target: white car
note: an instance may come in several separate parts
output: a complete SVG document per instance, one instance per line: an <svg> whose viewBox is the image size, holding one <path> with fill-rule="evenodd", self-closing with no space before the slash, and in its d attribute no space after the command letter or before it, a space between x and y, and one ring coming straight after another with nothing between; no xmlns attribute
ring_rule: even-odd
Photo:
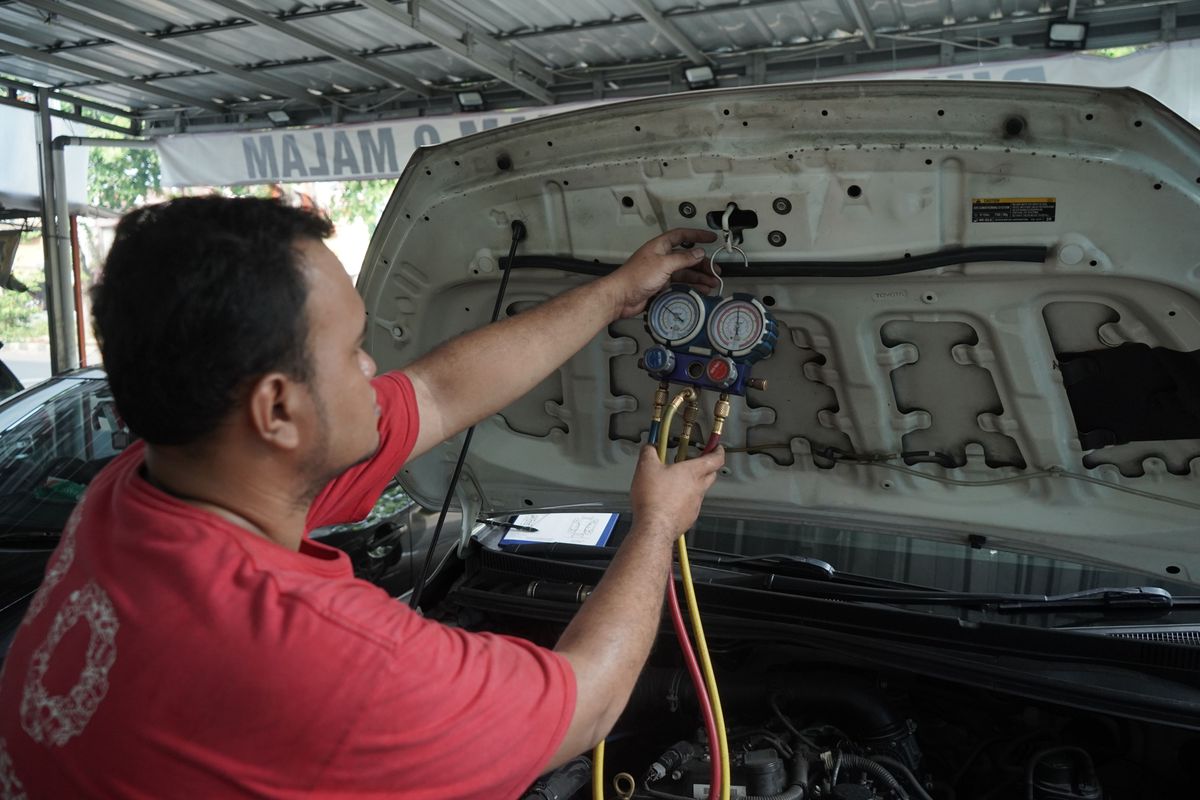
<svg viewBox="0 0 1200 800"><path fill-rule="evenodd" d="M377 231L358 283L371 317L366 345L382 370L401 367L453 335L488 322L506 267L512 268L500 313L513 314L613 268L647 238L680 225L728 229L728 246L712 246L728 298L745 293L744 319L711 299L678 297L669 315L617 322L523 399L478 426L452 504L502 524L452 530L462 545L421 597L426 611L456 625L521 634L550 645L601 572L627 525L628 485L662 374L711 388L706 365L722 353L767 388L735 394L724 434L727 464L690 539L700 605L724 702L735 793L796 798L1164 798L1197 796L1200 756L1200 133L1162 106L1135 91L946 81L779 86L674 95L550 116L419 151L401 178ZM604 781L612 796L708 797L708 747L669 624L609 745ZM621 513L610 540L516 543L520 513ZM442 506L461 436L405 466L399 478L408 494L429 509ZM584 761L535 789L533 796L586 797ZM706 442L718 391L705 391L693 444Z"/></svg>

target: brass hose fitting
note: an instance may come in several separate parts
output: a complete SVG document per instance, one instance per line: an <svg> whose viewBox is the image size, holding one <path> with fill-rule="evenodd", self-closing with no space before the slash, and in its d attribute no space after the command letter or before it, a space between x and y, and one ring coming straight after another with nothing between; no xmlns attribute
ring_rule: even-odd
<svg viewBox="0 0 1200 800"><path fill-rule="evenodd" d="M688 456L688 449L698 416L700 412L699 396L698 392L694 392L684 411L683 426L676 453L675 464L686 460Z"/></svg>
<svg viewBox="0 0 1200 800"><path fill-rule="evenodd" d="M663 380L659 385L655 393L652 416L652 421L661 423L668 400L669 394L669 383Z"/></svg>
<svg viewBox="0 0 1200 800"><path fill-rule="evenodd" d="M716 436L722 435L725 422L731 412L731 405L726 394L722 393L715 405L713 426L712 433Z"/></svg>
<svg viewBox="0 0 1200 800"><path fill-rule="evenodd" d="M691 387L687 387L678 393L670 402L670 407L674 408L676 412L687 402L693 399L695 395L695 391Z"/></svg>

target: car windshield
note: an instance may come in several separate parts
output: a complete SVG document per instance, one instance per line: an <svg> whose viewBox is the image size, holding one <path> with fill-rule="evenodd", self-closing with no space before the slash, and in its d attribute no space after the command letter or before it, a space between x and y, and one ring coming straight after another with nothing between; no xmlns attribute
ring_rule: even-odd
<svg viewBox="0 0 1200 800"><path fill-rule="evenodd" d="M954 542L912 532L844 523L833 524L800 519L786 522L734 519L702 516L688 542L693 547L751 556L780 554L820 559L832 565L837 572L910 585L958 592L1057 595L1105 587L1156 585L1178 595L1200 594L1197 584L1147 573L1088 563L1062 555L1036 554L988 543L986 536L963 536Z"/></svg>
<svg viewBox="0 0 1200 800"><path fill-rule="evenodd" d="M1037 553L1002 545L982 535L951 535L842 520L836 522L806 518L799 512L787 521L736 518L702 515L687 538L694 566L700 570L767 572L807 578L825 578L824 564L828 564L838 577L896 588L928 589L977 594L1053 596L1104 588L1155 585L1177 596L1200 596L1200 585L1183 579L1097 563L1065 553ZM588 558L588 549L537 544L524 547L527 553L544 552L548 557ZM525 534L499 525L482 537L485 544L502 545L524 540ZM595 551L602 559L623 541L631 523L630 515L622 513L603 552Z"/></svg>
<svg viewBox="0 0 1200 800"><path fill-rule="evenodd" d="M136 439L119 417L108 383L99 370L93 370L88 377L72 376L51 380L0 404L0 537L6 537L6 545L36 549L55 543L77 501L100 470ZM313 531L314 539L341 531L351 532L365 529L400 515L413 504L397 485L387 489L366 518L356 523Z"/></svg>
<svg viewBox="0 0 1200 800"><path fill-rule="evenodd" d="M133 440L119 419L105 380L92 378L58 380L14 399L4 406L0 422L5 426L0 435L0 534L61 531L74 505L92 478Z"/></svg>

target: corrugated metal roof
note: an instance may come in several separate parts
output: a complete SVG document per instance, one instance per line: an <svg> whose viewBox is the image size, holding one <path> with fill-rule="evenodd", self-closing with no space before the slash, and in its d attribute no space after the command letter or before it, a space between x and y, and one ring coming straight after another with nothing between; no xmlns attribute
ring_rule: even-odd
<svg viewBox="0 0 1200 800"><path fill-rule="evenodd" d="M139 131L154 134L184 129L262 126L267 111L285 109L295 123L455 112L456 91L481 91L491 107L511 107L685 90L684 68L707 63L716 70L721 85L830 77L856 71L941 66L1028 57L1044 49L1047 24L1075 9L1078 20L1090 23L1089 42L1102 47L1200 36L1200 0L1172 2L1125 0L739 0L423 0L418 4L377 0L0 0L0 75L11 80L0 101L20 105L20 87L50 86L61 94L127 108Z"/></svg>

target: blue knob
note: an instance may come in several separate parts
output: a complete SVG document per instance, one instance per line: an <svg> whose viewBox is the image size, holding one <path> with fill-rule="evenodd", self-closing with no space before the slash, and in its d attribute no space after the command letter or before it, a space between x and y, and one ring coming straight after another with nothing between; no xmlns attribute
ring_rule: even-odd
<svg viewBox="0 0 1200 800"><path fill-rule="evenodd" d="M646 350L643 359L644 365L648 372L655 374L665 374L670 372L674 368L675 362L675 358L673 353L665 348L660 346L654 346Z"/></svg>

